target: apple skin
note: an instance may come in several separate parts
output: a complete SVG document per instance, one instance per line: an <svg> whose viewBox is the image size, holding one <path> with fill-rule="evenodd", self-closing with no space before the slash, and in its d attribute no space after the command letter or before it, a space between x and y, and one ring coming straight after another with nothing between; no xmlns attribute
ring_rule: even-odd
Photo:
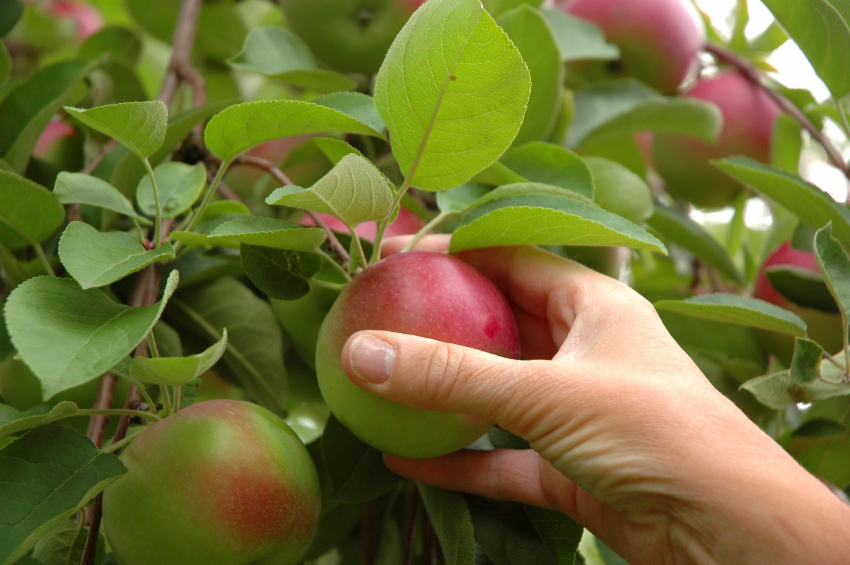
<svg viewBox="0 0 850 565"><path fill-rule="evenodd" d="M827 352L832 353L840 351L843 346L842 324L840 315L800 306L789 301L772 286L765 272L768 267L781 266L793 266L813 272L821 272L814 253L793 249L787 240L771 254L761 268L758 274L753 294L754 297L789 310L801 317L807 324L809 337L822 345ZM758 332L757 337L762 346L777 357L785 365L789 367L794 349L794 337L768 332Z"/></svg>
<svg viewBox="0 0 850 565"><path fill-rule="evenodd" d="M103 523L108 540L121 565L241 565L258 564L293 565L299 561L309 547L319 522L321 497L318 474L307 450L294 432L278 417L260 406L236 400L212 400L193 405L153 425L132 442L121 457L129 472L103 491Z"/></svg>
<svg viewBox="0 0 850 565"><path fill-rule="evenodd" d="M760 88L736 71L728 71L714 77L700 80L685 96L713 103L718 106L723 115L724 125L716 143L712 144L685 136L665 134L656 134L653 149L653 156L656 169L664 180L670 192L700 207L709 208L718 208L730 205L743 189L743 185L710 164L710 160L736 155L744 155L767 164L771 158L773 129L781 110Z"/></svg>
<svg viewBox="0 0 850 565"><path fill-rule="evenodd" d="M608 41L617 45L622 53L613 76L633 76L665 94L674 94L686 79L694 75L698 67L699 54L705 43L705 30L703 22L687 0L575 0L556 2L557 6L568 13L597 25L604 33ZM605 78L605 73L599 72L607 67L609 71L607 78L612 78L610 63L589 62L579 64L578 71L596 69L595 78Z"/></svg>
<svg viewBox="0 0 850 565"><path fill-rule="evenodd" d="M374 73L378 71L389 48L396 36L413 13L426 0L281 0L288 28L303 39L317 59L335 70L346 73Z"/></svg>
<svg viewBox="0 0 850 565"><path fill-rule="evenodd" d="M368 267L345 288L322 324L317 347L316 366L320 389L331 410L341 422L362 440L383 452L406 457L422 458L440 456L465 447L485 433L493 424L472 416L411 408L392 402L360 388L348 379L341 362L342 350L348 338L359 330L383 330L415 335L474 348L514 359L519 358L520 344L517 326L509 304L492 282L471 266L454 257L437 253L409 252L391 256Z"/></svg>
<svg viewBox="0 0 850 565"><path fill-rule="evenodd" d="M77 39L81 42L101 29L105 24L103 16L94 6L87 2L81 2L66 0L56 0L51 3L48 8L48 13L53 16L60 19L67 19L72 21L76 24L77 30Z"/></svg>

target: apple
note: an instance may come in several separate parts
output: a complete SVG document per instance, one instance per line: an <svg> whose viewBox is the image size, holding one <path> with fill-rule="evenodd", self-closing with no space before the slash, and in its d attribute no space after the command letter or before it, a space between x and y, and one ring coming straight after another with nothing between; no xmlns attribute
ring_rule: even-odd
<svg viewBox="0 0 850 565"><path fill-rule="evenodd" d="M101 29L105 24L104 18L101 14L94 6L87 2L72 1L66 0L55 0L47 7L47 12L52 16L60 19L71 20L76 24L77 34L77 39L81 42Z"/></svg>
<svg viewBox="0 0 850 565"><path fill-rule="evenodd" d="M820 270L814 253L793 249L787 240L771 254L762 266L758 274L753 294L754 297L789 310L801 317L807 323L809 337L822 345L827 352L834 353L840 351L843 346L843 336L841 318L840 314L824 312L816 309L802 307L789 301L772 286L765 272L767 268L778 266L792 266L819 274ZM794 337L767 332L758 332L758 338L763 347L775 355L784 365L789 366L794 349Z"/></svg>
<svg viewBox="0 0 850 565"><path fill-rule="evenodd" d="M580 74L587 74L592 78L612 78L618 76L632 76L646 83L662 93L673 94L698 68L699 54L705 43L705 29L702 21L688 0L574 0L555 2L558 7L570 14L593 23L603 31L608 41L617 45L621 53L620 61L613 63L584 62L575 67Z"/></svg>
<svg viewBox="0 0 850 565"><path fill-rule="evenodd" d="M341 422L362 440L383 452L406 457L434 457L461 449L483 435L493 424L472 416L411 408L392 402L360 388L349 380L342 366L341 353L348 338L359 330L383 330L415 335L465 346L516 359L520 352L518 329L509 304L492 282L474 268L454 257L438 253L409 252L390 256L368 267L347 285L324 320L319 335L316 357L316 369L321 392L331 410Z"/></svg>
<svg viewBox="0 0 850 565"><path fill-rule="evenodd" d="M318 60L335 70L346 73L374 73L378 71L389 48L396 36L413 13L426 0L281 0L288 28L305 41Z"/></svg>
<svg viewBox="0 0 850 565"><path fill-rule="evenodd" d="M710 160L736 155L744 155L765 163L770 161L774 124L782 111L763 90L737 71L727 71L711 78L701 79L685 96L713 103L718 106L723 116L724 126L715 144L680 135L656 134L652 153L656 169L665 182L670 192L700 207L709 208L718 208L730 205L745 187L741 184L710 164Z"/></svg>
<svg viewBox="0 0 850 565"><path fill-rule="evenodd" d="M212 400L192 405L146 429L120 456L129 471L103 492L103 524L109 542L119 562L123 565L238 565L258 564L293 565L299 561L310 545L319 521L321 496L318 474L307 449L283 420L260 406L238 400Z"/></svg>

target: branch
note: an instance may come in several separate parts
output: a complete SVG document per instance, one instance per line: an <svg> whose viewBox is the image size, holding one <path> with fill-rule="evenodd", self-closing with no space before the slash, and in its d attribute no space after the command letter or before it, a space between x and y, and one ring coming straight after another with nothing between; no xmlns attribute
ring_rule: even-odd
<svg viewBox="0 0 850 565"><path fill-rule="evenodd" d="M194 43L199 14L202 2L201 0L183 0L172 41L173 51L158 99L166 103L170 110L171 104L178 88L183 81L188 82L193 88L193 103L195 107L203 106L206 102L206 93L203 78L191 64L191 54Z"/></svg>
<svg viewBox="0 0 850 565"><path fill-rule="evenodd" d="M755 64L741 56L723 47L712 44L707 44L704 49L713 55L717 60L734 66L765 92L783 111L799 122L824 149L831 164L840 169L850 180L850 172L844 159L840 152L824 134L791 102L766 84L766 75Z"/></svg>

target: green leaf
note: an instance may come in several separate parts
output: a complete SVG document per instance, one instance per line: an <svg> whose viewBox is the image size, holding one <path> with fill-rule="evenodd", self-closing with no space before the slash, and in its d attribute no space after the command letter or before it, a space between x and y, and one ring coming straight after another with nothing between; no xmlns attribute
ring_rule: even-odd
<svg viewBox="0 0 850 565"><path fill-rule="evenodd" d="M60 172L57 178L53 193L54 198L62 204L71 204L76 203L96 206L122 214L135 219L143 224L150 224L149 220L137 213L128 199L110 184L94 176L77 173Z"/></svg>
<svg viewBox="0 0 850 565"><path fill-rule="evenodd" d="M74 277L83 289L102 287L113 283L156 262L164 262L175 257L175 251L169 242L157 248L148 250L131 234L124 232L111 232L103 233L83 222L74 221L67 226L59 243L59 258L69 274Z"/></svg>
<svg viewBox="0 0 850 565"><path fill-rule="evenodd" d="M522 245L625 246L648 249L666 254L666 248L659 240L644 230L621 217L575 200L542 194L516 196L493 201L472 210L452 235L451 252L483 247Z"/></svg>
<svg viewBox="0 0 850 565"><path fill-rule="evenodd" d="M814 251L825 282L836 303L841 310L843 323L847 325L848 315L850 311L850 258L836 239L831 236L832 227L831 223L816 232L814 243Z"/></svg>
<svg viewBox="0 0 850 565"><path fill-rule="evenodd" d="M346 155L355 154L365 158L360 151L345 141L327 137L318 137L311 140L331 162L336 166Z"/></svg>
<svg viewBox="0 0 850 565"><path fill-rule="evenodd" d="M387 219L393 211L393 192L386 177L369 161L361 156L352 154L344 157L332 170L309 189L305 189L295 186L287 186L276 189L266 200L267 204L287 206L330 214L340 219L348 226L353 227L362 222Z"/></svg>
<svg viewBox="0 0 850 565"><path fill-rule="evenodd" d="M318 273L322 267L322 258L316 254L242 244L241 249L241 258L244 271L251 281L263 292L270 297L282 300L294 300L302 297L309 293L310 289L309 279Z"/></svg>
<svg viewBox="0 0 850 565"><path fill-rule="evenodd" d="M174 218L189 210L200 195L206 183L206 169L203 163L198 163L192 166L178 162L168 162L159 166L154 170L162 213L162 217L167 219ZM156 217L156 207L151 180L149 176L144 176L141 181L136 194L136 200L141 211L145 214L152 217Z"/></svg>
<svg viewBox="0 0 850 565"><path fill-rule="evenodd" d="M795 349L790 370L791 377L794 382L800 385L805 385L810 383L817 379L820 375L820 366L823 359L824 351L823 347L816 342L808 339L797 337L795 340Z"/></svg>
<svg viewBox="0 0 850 565"><path fill-rule="evenodd" d="M530 142L512 149L501 159L501 163L530 182L552 185L578 193L590 199L594 198L594 185L592 173L587 163L576 154L561 146L543 142Z"/></svg>
<svg viewBox="0 0 850 565"><path fill-rule="evenodd" d="M250 217L230 220L216 227L211 234L202 240L202 245L229 245L237 248L240 243L244 243L280 249L309 252L315 251L325 240L327 236L326 232L320 228L299 226L285 221L272 218L258 217ZM173 232L174 238L183 242L182 236L185 232Z"/></svg>
<svg viewBox="0 0 850 565"><path fill-rule="evenodd" d="M509 184L524 183L528 180L514 172L501 162L497 161L484 170L473 177L470 182L494 186L500 186Z"/></svg>
<svg viewBox="0 0 850 565"><path fill-rule="evenodd" d="M154 154L163 144L167 128L168 109L161 100L142 102L130 102L96 107L87 110L65 107L66 111L88 126L118 141L142 159Z"/></svg>
<svg viewBox="0 0 850 565"><path fill-rule="evenodd" d="M443 551L446 565L474 565L476 561L474 530L470 513L465 500L461 494L426 485L421 483L417 483L420 494Z"/></svg>
<svg viewBox="0 0 850 565"><path fill-rule="evenodd" d="M840 241L850 241L850 210L838 203L829 195L817 187L792 174L763 164L750 158L737 156L713 162L713 164L733 177L745 183L790 211L811 227L818 229L832 221L834 232Z"/></svg>
<svg viewBox="0 0 850 565"><path fill-rule="evenodd" d="M10 92L0 103L0 155L17 173L24 174L37 141L56 113L66 101L74 89L93 68L90 63L83 61L64 61L37 70Z"/></svg>
<svg viewBox="0 0 850 565"><path fill-rule="evenodd" d="M614 161L598 157L586 157L585 161L592 173L595 190L593 197L594 201L601 207L606 210L626 218L634 223L639 224L651 217L654 212L651 190L645 180L622 165Z"/></svg>
<svg viewBox="0 0 850 565"><path fill-rule="evenodd" d="M214 366L223 355L227 347L227 331L225 327L222 331L222 336L220 340L201 353L185 357L161 357L157 358L139 357L134 357L129 364L129 373L132 378L145 383L179 386L201 376Z"/></svg>
<svg viewBox="0 0 850 565"><path fill-rule="evenodd" d="M71 516L63 521L58 527L36 543L33 550L33 558L37 559L42 565L68 565L81 562L85 547L89 529L84 523L75 516ZM98 535L95 560L95 565L99 565L103 561L104 543L102 535Z"/></svg>
<svg viewBox="0 0 850 565"><path fill-rule="evenodd" d="M5 318L12 341L19 355L41 382L44 398L48 399L62 391L80 385L106 372L134 349L150 332L177 286L179 276L174 270L169 277L161 301L148 307L133 308L114 302L110 297L98 289L82 290L73 280L42 277L31 279L18 286L10 295L5 307Z"/></svg>
<svg viewBox="0 0 850 565"><path fill-rule="evenodd" d="M490 191L489 187L482 184L468 183L458 187L437 193L437 206L442 213L458 213L463 211L468 208Z"/></svg>
<svg viewBox="0 0 850 565"><path fill-rule="evenodd" d="M602 140L648 131L684 134L710 142L716 139L722 128L722 115L715 105L688 98L670 98L662 96L642 83L632 79L601 82L575 91L575 111L566 144L570 148L593 144Z"/></svg>
<svg viewBox="0 0 850 565"><path fill-rule="evenodd" d="M397 486L402 479L393 473L385 466L381 452L368 445L355 436L332 415L327 422L321 442L322 456L329 474L332 487L331 495L337 501L347 503L366 502L388 492Z"/></svg>
<svg viewBox="0 0 850 565"><path fill-rule="evenodd" d="M850 92L850 29L847 24L847 18L850 18L850 5L842 0L808 0L804 2L793 0L764 0L765 5L804 53L818 75L822 79L837 100Z"/></svg>
<svg viewBox="0 0 850 565"><path fill-rule="evenodd" d="M675 209L664 205L656 201L653 215L646 221L649 225L668 241L684 248L728 278L743 283L744 279L742 274L731 259L723 246L701 226L682 213Z"/></svg>
<svg viewBox="0 0 850 565"><path fill-rule="evenodd" d="M25 12L25 3L21 0L3 0L0 4L0 38L5 37L15 26Z"/></svg>
<svg viewBox="0 0 850 565"><path fill-rule="evenodd" d="M114 26L107 26L87 38L80 47L77 56L82 59L95 60L108 53L115 58L133 66L137 65L142 49L142 41L139 33L126 27Z"/></svg>
<svg viewBox="0 0 850 565"><path fill-rule="evenodd" d="M50 191L38 184L11 172L0 170L0 242L14 250L39 243L52 234L64 222L65 212L61 204L54 199Z"/></svg>
<svg viewBox="0 0 850 565"><path fill-rule="evenodd" d="M514 145L546 138L552 132L563 98L563 84L566 70L561 61L561 53L548 23L540 11L524 4L499 16L498 23L519 51L529 70L532 86L527 108L520 130L514 141Z"/></svg>
<svg viewBox="0 0 850 565"><path fill-rule="evenodd" d="M283 361L283 338L280 327L268 302L258 297L242 283L232 278L222 277L200 288L195 287L179 294L171 303L173 307L167 314L170 324L177 329L197 335L210 345L222 339L223 335L219 328L228 328L228 346L222 358L223 363L216 364L216 371L230 381L241 385L251 396L254 401L280 415L285 414L286 398L286 372Z"/></svg>
<svg viewBox="0 0 850 565"><path fill-rule="evenodd" d="M662 300L654 304L656 309L678 312L698 318L751 327L802 337L806 336L806 324L799 316L787 310L761 300L725 293L717 293L708 295L698 296L683 300Z"/></svg>
<svg viewBox="0 0 850 565"><path fill-rule="evenodd" d="M365 94L357 92L337 92L313 98L312 102L319 105L339 111L372 128L384 137L386 136L387 127L376 108L375 99Z"/></svg>
<svg viewBox="0 0 850 565"><path fill-rule="evenodd" d="M529 72L518 51L477 0L431 0L416 11L394 41L377 76L375 91L376 105L389 130L393 153L410 184L426 190L436 191L455 187L467 181L490 165L509 147L519 131L530 94Z"/></svg>
<svg viewBox="0 0 850 565"><path fill-rule="evenodd" d="M2 405L0 416L0 438L8 436L64 419L80 411L75 403L68 401L62 401L54 406L40 405L23 412L19 412L11 407Z"/></svg>
<svg viewBox="0 0 850 565"><path fill-rule="evenodd" d="M806 308L813 308L825 312L838 313L839 309L830 291L826 285L823 275L819 272L814 272L797 267L787 266L777 266L765 268L765 273L771 285L788 300Z"/></svg>
<svg viewBox="0 0 850 565"><path fill-rule="evenodd" d="M741 388L753 394L758 401L770 408L781 410L796 403L811 403L833 397L850 395L850 382L830 381L820 378L804 385L795 382L791 375L791 369L763 376L747 381ZM822 367L827 365L822 363Z"/></svg>
<svg viewBox="0 0 850 565"><path fill-rule="evenodd" d="M798 172L803 145L802 126L796 119L787 114L779 115L774 126L771 144L771 154L770 165L795 175Z"/></svg>
<svg viewBox="0 0 850 565"><path fill-rule="evenodd" d="M487 11L494 17L497 17L506 12L524 5L528 5L535 8L539 8L543 4L543 0L482 0L482 4Z"/></svg>
<svg viewBox="0 0 850 565"><path fill-rule="evenodd" d="M12 65L11 57L4 43L0 41L0 88L4 85L8 79L11 71Z"/></svg>
<svg viewBox="0 0 850 565"><path fill-rule="evenodd" d="M607 43L603 32L595 25L579 18L571 16L560 9L547 9L542 10L543 15L554 33L559 49L562 62L584 60L606 60L613 61L620 58L620 50L615 44Z"/></svg>
<svg viewBox="0 0 850 565"><path fill-rule="evenodd" d="M225 161L229 161L255 146L270 140L297 135L316 133L352 133L380 137L384 136L372 127L347 115L342 112L313 103L293 100L251 102L230 106L212 118L205 129L204 140L212 153Z"/></svg>
<svg viewBox="0 0 850 565"><path fill-rule="evenodd" d="M87 502L126 472L126 468L115 455L100 452L88 438L66 427L53 425L35 428L0 450L0 475L4 480L0 484L0 564L10 565L29 552L36 542L81 508Z"/></svg>
<svg viewBox="0 0 850 565"><path fill-rule="evenodd" d="M541 538L548 548L555 561L558 565L572 565L578 562L576 555L579 543L583 534L583 526L560 512L532 506L524 505L525 510Z"/></svg>
<svg viewBox="0 0 850 565"><path fill-rule="evenodd" d="M277 26L263 26L252 29L246 38L241 52L227 61L231 67L256 72L296 86L305 87L324 92L335 92L341 90L353 90L357 84L350 78L340 73L325 69L318 69L314 59L307 46L300 38L288 30Z"/></svg>

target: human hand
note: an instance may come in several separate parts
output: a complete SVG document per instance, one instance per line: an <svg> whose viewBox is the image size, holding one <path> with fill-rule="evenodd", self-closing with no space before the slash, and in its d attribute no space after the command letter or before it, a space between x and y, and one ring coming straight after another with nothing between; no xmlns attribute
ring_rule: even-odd
<svg viewBox="0 0 850 565"><path fill-rule="evenodd" d="M559 510L574 518L634 565L666 563L846 563L850 557L850 511L713 387L668 333L651 305L626 285L532 246L467 252L458 255L491 278L510 301L519 325L524 361L510 360L455 345L391 332L362 331L349 338L341 359L352 381L371 392L410 406L480 416L529 441L532 450L462 451L435 459L415 460L386 456L387 466L401 475L436 486ZM397 355L390 375L372 375L363 368L377 366L358 357L373 348L357 346L376 338L390 345ZM438 251L448 249L448 237L433 236L420 241L416 249ZM398 252L408 238L390 238L383 247L387 253Z"/></svg>

